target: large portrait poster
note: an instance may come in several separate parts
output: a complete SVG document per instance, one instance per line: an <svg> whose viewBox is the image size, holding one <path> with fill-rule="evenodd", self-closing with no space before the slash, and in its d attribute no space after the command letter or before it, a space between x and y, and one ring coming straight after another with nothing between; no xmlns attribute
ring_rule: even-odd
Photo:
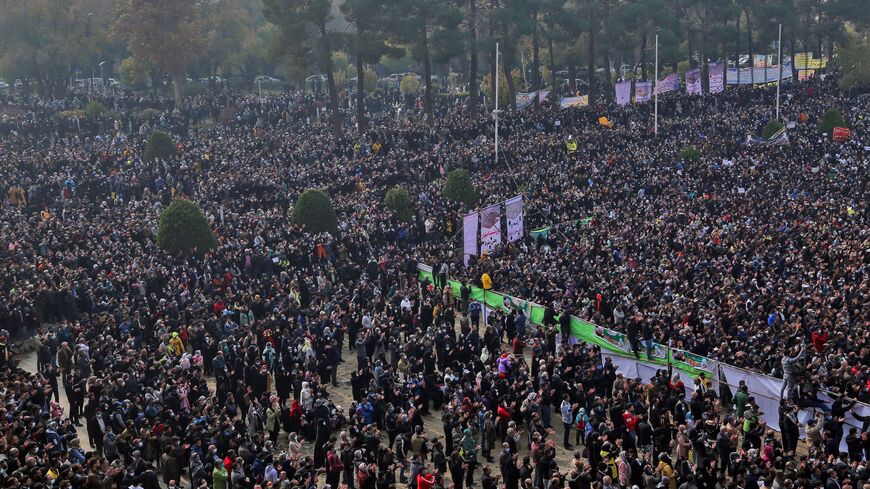
<svg viewBox="0 0 870 489"><path fill-rule="evenodd" d="M523 221L524 219L522 195L519 195L505 201L505 209L507 225L507 242L513 242L519 240L523 237L524 227Z"/></svg>
<svg viewBox="0 0 870 489"><path fill-rule="evenodd" d="M501 204L497 204L486 208L481 211L481 228L480 232L481 254L490 253L501 243Z"/></svg>

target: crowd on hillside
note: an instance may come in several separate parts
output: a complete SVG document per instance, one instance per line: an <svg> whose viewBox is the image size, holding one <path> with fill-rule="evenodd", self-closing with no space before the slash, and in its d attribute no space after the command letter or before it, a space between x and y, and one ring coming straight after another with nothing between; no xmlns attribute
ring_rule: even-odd
<svg viewBox="0 0 870 489"><path fill-rule="evenodd" d="M489 115L455 107L438 114L431 128L409 114L379 119L363 136L336 139L316 98L296 92L264 97L230 93L197 96L179 110L159 96L114 91L98 97L116 116L77 121L56 114L87 103L84 95L58 101L31 99L9 102L0 115L2 299L0 309L3 426L0 441L0 477L3 487L116 487L307 488L472 487L491 489L868 487L869 418L860 431L844 432L843 417L855 400L868 400L868 165L861 139L867 132L868 99L846 98L831 77L783 88L783 120L795 120L788 147L746 147L743 140L771 118L772 90L743 88L704 98L671 94L659 100L660 135L653 138L650 106L525 110L501 119L502 164L494 166ZM653 379L626 378L592 346L565 342L554 315L566 312L627 333L636 346L649 339L787 379L779 413L762 413L742 386L724 406L705 378L687 387L677 374L662 369ZM440 196L447 170L469 168L485 204L524 192L528 225L555 225L547 237L508 244L464 267L453 250L464 210ZM155 245L158 214L176 197L190 198L202 208L219 238L219 247L202 258L173 259ZM418 287L417 264L421 260L470 285L486 275L495 288L548 306L547 327L527 330L522 314L494 312L482 323L479 308L438 281ZM327 189L338 214L339 234L313 234L290 224L294 198L311 187ZM796 410L824 386L839 394L833 407L804 427L807 443L798 443ZM815 131L821 113L832 106L844 112L856 138L833 143ZM172 133L179 155L171 161L143 161L144 142L155 129ZM383 204L384 192L398 183L414 197L415 216L406 224L395 219ZM17 369L7 344L37 334L38 373ZM681 161L678 152L692 144L701 151L700 161ZM760 417L778 415L783 434L775 436ZM342 363L356 366L350 379L337 375ZM597 124L603 114L614 123L611 129ZM337 404L349 389L351 404Z"/></svg>

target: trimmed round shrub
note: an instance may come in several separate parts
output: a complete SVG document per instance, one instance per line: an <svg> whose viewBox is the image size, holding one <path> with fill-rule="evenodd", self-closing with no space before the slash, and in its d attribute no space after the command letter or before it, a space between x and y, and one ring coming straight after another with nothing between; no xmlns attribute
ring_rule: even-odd
<svg viewBox="0 0 870 489"><path fill-rule="evenodd" d="M385 200L385 204L388 209L391 210L395 217L400 220L406 222L410 220L413 215L410 198L407 190L399 186L395 186L386 193Z"/></svg>
<svg viewBox="0 0 870 489"><path fill-rule="evenodd" d="M333 206L327 194L320 190L316 189L308 189L301 194L297 200L293 208L292 217L294 223L303 226L307 231L316 233L327 232L337 235L338 229L337 217Z"/></svg>
<svg viewBox="0 0 870 489"><path fill-rule="evenodd" d="M417 94L420 89L421 85L420 79L415 76L411 75L406 75L401 79L400 84L400 92L404 95L413 95Z"/></svg>
<svg viewBox="0 0 870 489"><path fill-rule="evenodd" d="M85 114L88 118L93 119L101 116L107 113L108 109L101 103L97 101L90 101L86 106L84 110Z"/></svg>
<svg viewBox="0 0 870 489"><path fill-rule="evenodd" d="M172 139L168 134L161 132L154 132L149 139L144 154L144 161L150 161L157 159L168 160L172 158L176 155L177 149Z"/></svg>
<svg viewBox="0 0 870 489"><path fill-rule="evenodd" d="M454 169L449 172L443 190L442 195L448 200L454 202L463 203L470 208L474 206L478 199L478 194L471 182L469 172L464 169Z"/></svg>
<svg viewBox="0 0 870 489"><path fill-rule="evenodd" d="M687 146L680 151L679 156L680 161L687 162L691 162L695 163L700 161L701 155L700 151L696 147L692 146Z"/></svg>
<svg viewBox="0 0 870 489"><path fill-rule="evenodd" d="M159 220L157 242L158 246L174 256L201 256L219 244L207 220L197 205L187 199L177 198L161 214Z"/></svg>
<svg viewBox="0 0 870 489"><path fill-rule="evenodd" d="M828 134L829 137L832 137L834 127L849 127L848 124L839 110L832 108L824 113L819 122L819 132Z"/></svg>

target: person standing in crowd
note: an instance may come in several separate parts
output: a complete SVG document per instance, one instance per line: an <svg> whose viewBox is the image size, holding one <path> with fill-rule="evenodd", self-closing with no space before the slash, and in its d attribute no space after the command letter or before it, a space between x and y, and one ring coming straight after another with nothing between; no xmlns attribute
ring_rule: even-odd
<svg viewBox="0 0 870 489"><path fill-rule="evenodd" d="M544 101L537 110L503 115L513 167L529 170L527 228L549 227L549 235L505 241L464 267L441 226L461 208L441 195L446 168L465 167L480 183L481 203L498 203L511 188L513 169L490 166L489 113L439 104L431 127L411 118L400 124L386 111L350 144L318 121L322 100L303 91L255 96L231 90L191 97L179 108L167 97L126 90L17 98L0 119L0 155L7 202L0 220L3 259L0 403L4 410L0 452L0 483L4 487L212 487L217 489L351 487L362 489L466 487L497 485L489 459L495 438L504 442L498 465L505 489L582 489L586 487L853 487L868 483L867 427L861 418L868 395L866 234L867 158L858 141L828 141L806 120L788 131L791 145L744 145L746 128L769 118L771 88L733 87L702 99L674 93L661 96L662 132L652 142L644 105L559 109ZM830 107L839 107L858 136L867 132L870 101L841 92L833 74L781 87L783 120L818 119ZM218 245L186 255L162 249L160 218L178 197L197 204ZM336 230L318 233L292 219L298 196L311 187L324 188L336 213ZM9 340L47 333L36 371L23 370L7 352ZM730 395L727 374L715 391L705 377L683 383L709 362L744 368L749 381ZM58 111L78 108L93 98L117 108L118 126L92 117L74 129ZM763 413L751 374L783 376L782 411ZM409 220L399 219L383 202L384 190L397 185L424 197ZM172 155L145 159L148 140L158 127L168 134ZM825 410L800 439L795 406ZM55 357L69 409L52 401ZM189 126L205 114L233 113L209 128ZM628 358L602 360L626 334ZM448 288L450 277L462 283L459 308ZM641 346L660 372L639 368ZM612 111L613 128L596 125L601 110ZM703 149L698 159L682 152L688 143ZM440 418L444 447L430 428ZM89 448L75 429L85 421ZM581 452L570 453L572 426ZM344 355L344 331L356 355ZM434 275L418 271L417 263L433 265ZM563 421L549 426L555 408Z"/></svg>

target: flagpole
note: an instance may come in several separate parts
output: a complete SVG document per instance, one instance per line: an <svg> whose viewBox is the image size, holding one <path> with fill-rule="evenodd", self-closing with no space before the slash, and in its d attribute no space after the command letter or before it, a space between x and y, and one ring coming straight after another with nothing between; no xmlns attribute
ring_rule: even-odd
<svg viewBox="0 0 870 489"><path fill-rule="evenodd" d="M776 120L779 121L780 119L780 88L782 76L782 70L783 66L782 57L782 43L781 45L782 37L782 26L780 22L778 33L778 75L776 95Z"/></svg>
<svg viewBox="0 0 870 489"><path fill-rule="evenodd" d="M499 100L499 44L497 40L496 45L495 77L495 109L493 113L494 117L495 137L495 165L497 168L498 162L499 140L498 104Z"/></svg>
<svg viewBox="0 0 870 489"><path fill-rule="evenodd" d="M658 108L657 95L658 91L657 89L658 63L658 39L659 35L657 29L655 37L655 66L653 87L654 93L654 135L657 136L658 130Z"/></svg>

